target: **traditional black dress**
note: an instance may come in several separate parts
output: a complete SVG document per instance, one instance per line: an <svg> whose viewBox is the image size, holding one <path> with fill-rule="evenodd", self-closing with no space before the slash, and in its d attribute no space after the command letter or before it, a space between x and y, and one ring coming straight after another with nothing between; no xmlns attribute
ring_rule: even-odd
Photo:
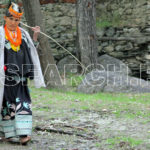
<svg viewBox="0 0 150 150"><path fill-rule="evenodd" d="M31 100L28 87L27 84L27 80L28 78L32 79L34 78L33 69L33 63L31 57L30 50L28 46L28 41L23 32L22 33L22 45L21 43L20 48L17 52L12 49L11 43L6 39L5 43L4 56L4 63L6 67L5 74L4 99L3 97L2 113L1 111L2 117L2 122L1 131L3 131L4 135L6 138L19 136L26 135L31 135L32 129L32 115L31 104Z"/></svg>

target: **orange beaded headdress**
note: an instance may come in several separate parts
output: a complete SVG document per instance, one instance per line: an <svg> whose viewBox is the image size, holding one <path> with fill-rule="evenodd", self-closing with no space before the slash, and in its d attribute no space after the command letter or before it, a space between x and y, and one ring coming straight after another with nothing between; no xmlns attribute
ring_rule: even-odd
<svg viewBox="0 0 150 150"><path fill-rule="evenodd" d="M6 11L6 16L9 16L7 17L12 16L19 18L22 17L23 13L20 7L18 7L20 6L15 3L11 2L10 8L9 6L7 13Z"/></svg>

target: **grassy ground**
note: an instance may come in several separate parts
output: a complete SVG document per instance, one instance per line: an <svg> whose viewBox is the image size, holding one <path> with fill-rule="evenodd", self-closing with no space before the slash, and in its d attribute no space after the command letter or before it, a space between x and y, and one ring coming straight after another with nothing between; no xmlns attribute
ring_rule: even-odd
<svg viewBox="0 0 150 150"><path fill-rule="evenodd" d="M66 92L58 90L49 90L41 88L42 89L36 89L32 87L31 89L31 93L33 100L33 111L50 112L50 110L55 110L50 113L51 114L49 118L53 119L56 118L64 118L67 114L71 122L80 118L80 117L84 120L89 113L94 112L101 115L96 119L100 119L102 122L105 120L105 123L111 118L113 122L118 122L118 128L124 127L127 129L116 130L117 126L116 124L112 124L112 130L110 124L108 127L104 125L102 131L96 131L95 136L99 136L99 140L95 142L95 148L100 149L113 149L111 150L122 149L126 150L129 149L138 149L142 150L149 149L150 130L149 126L150 120L150 93L144 94L122 94L124 93L119 94L107 93L89 94L85 94L73 92ZM133 133L129 129L132 125L135 129ZM70 110L74 111L74 114L68 114ZM107 119L102 121L100 118L104 118L108 118ZM139 128L145 128L145 130L139 130ZM103 139L101 143L100 141L101 137ZM84 112L87 112L84 117ZM144 137L139 135L144 134ZM114 125L116 127L113 131ZM94 115L93 117L93 121L94 123ZM147 146L142 147L146 144ZM128 127L126 126L128 123ZM41 106L43 107L36 107Z"/></svg>
<svg viewBox="0 0 150 150"><path fill-rule="evenodd" d="M87 94L72 92L66 92L58 90L48 90L43 88L39 89L31 88L31 95L34 100L32 105L37 105L41 103L46 106L50 105L52 107L56 107L59 109L70 109L89 110L100 111L102 110L112 112L117 117L136 118L140 118L140 117L149 119L150 113L150 93L144 94L117 94L105 93L91 94ZM45 110L46 112L46 107Z"/></svg>
<svg viewBox="0 0 150 150"><path fill-rule="evenodd" d="M32 141L29 145L25 147L3 143L0 143L0 150L10 150L22 149L31 150L149 150L150 148L150 93L144 94L125 94L121 93L119 94L107 93L87 94L79 93L75 92L76 86L81 81L82 77L75 77L76 81L71 79L67 80L67 89L59 90L54 89L50 90L43 88L37 89L30 85L31 96L32 98L33 122L33 132ZM46 130L42 131L37 131L34 129L38 126L39 127L50 128L54 129L73 133L73 135L62 134L50 132ZM90 136L93 139L89 139ZM84 136L79 136L79 134Z"/></svg>

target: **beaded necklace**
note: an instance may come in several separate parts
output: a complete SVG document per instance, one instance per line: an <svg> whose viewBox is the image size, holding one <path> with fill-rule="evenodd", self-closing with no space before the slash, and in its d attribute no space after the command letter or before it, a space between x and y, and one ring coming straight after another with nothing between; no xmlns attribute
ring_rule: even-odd
<svg viewBox="0 0 150 150"><path fill-rule="evenodd" d="M18 29L14 32L12 32L8 30L6 24L4 28L5 30L5 34L7 38L10 42L11 44L17 47L21 45L22 41L22 37L21 39L22 36L21 31L19 27L16 28Z"/></svg>

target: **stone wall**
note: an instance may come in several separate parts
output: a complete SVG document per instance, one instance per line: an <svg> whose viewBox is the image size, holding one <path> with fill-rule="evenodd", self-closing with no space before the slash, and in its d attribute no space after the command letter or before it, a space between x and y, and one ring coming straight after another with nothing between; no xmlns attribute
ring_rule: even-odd
<svg viewBox="0 0 150 150"><path fill-rule="evenodd" d="M108 54L123 61L124 63L128 64L129 67L132 71L132 75L139 77L142 76L142 78L146 78L145 79L149 77L150 72L148 73L149 68L150 52L150 27L146 26L148 27L133 27L123 27L117 28L109 27L101 30L101 35L99 32L99 45L98 50L99 48L99 54Z"/></svg>
<svg viewBox="0 0 150 150"><path fill-rule="evenodd" d="M113 22L113 25L120 26L141 26L150 25L150 1L148 0L111 0L104 0L102 1L98 0L98 4L97 9L98 7L97 16L98 16L100 21L106 21Z"/></svg>
<svg viewBox="0 0 150 150"><path fill-rule="evenodd" d="M150 33L150 1L146 0L109 0L105 1L101 1L97 7L97 33L99 41L99 53L100 55L104 53L106 53L116 58L120 59L124 62L129 66L133 73L132 75L140 77L141 76L146 79L149 78L149 64L150 54L149 56L150 50L150 39L149 41Z"/></svg>
<svg viewBox="0 0 150 150"><path fill-rule="evenodd" d="M148 68L150 48L148 37L150 36L150 1L146 0L98 0L97 9L97 33L99 41L98 51L100 56L105 53L117 58L121 59L123 61L128 64L132 71L134 76L139 76L139 65L143 65L142 66L143 77L145 78L149 76L147 72ZM55 39L62 45L71 52L75 54L76 49L75 45L76 41L76 19L75 4L48 4L40 7L43 13L43 20L46 25L46 29L47 33ZM69 54L63 50L53 42L49 40L53 54L57 62L58 62L63 58ZM3 9L0 9L0 17L3 18ZM4 19L0 19L0 24L2 24L2 20ZM121 36L122 40L117 39ZM138 42L143 40L144 38L144 42ZM25 19L23 18L23 19L25 23ZM127 39L131 38L131 40Z"/></svg>
<svg viewBox="0 0 150 150"><path fill-rule="evenodd" d="M56 40L63 46L68 50L73 53L75 53L75 47L76 29L76 25L75 8L75 4L71 4L67 3L69 4L51 4L45 5L41 7L43 13L44 19L46 25L47 33L50 35ZM54 56L57 61L59 61L59 60L69 54L66 52L56 44L54 42L50 41L51 48Z"/></svg>

